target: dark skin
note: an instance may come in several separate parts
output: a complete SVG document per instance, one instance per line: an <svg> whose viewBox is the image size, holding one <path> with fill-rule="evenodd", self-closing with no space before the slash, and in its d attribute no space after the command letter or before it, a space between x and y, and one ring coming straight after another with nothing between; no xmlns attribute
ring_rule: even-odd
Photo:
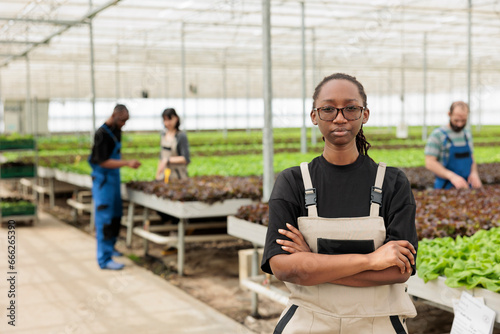
<svg viewBox="0 0 500 334"><path fill-rule="evenodd" d="M138 160L109 159L102 162L100 166L104 168L114 169L119 168L126 166L132 168L137 169L141 164ZM115 127L121 129L129 118L129 113L125 109L120 111L114 111L112 115L108 119L105 123L110 127Z"/></svg>
<svg viewBox="0 0 500 334"><path fill-rule="evenodd" d="M355 254L331 255L312 253L301 232L290 224L287 225L288 230L278 230L283 235L287 237L292 241L281 239L276 240L288 254L280 254L270 258L270 265L273 272L278 279L305 286L329 283L349 286L364 287L406 282L410 276L412 271L411 265L415 263L414 255L416 251L411 243L405 240L390 241L369 254ZM369 110L365 109L360 119L353 121L346 120L340 112L333 121L322 121L315 111L311 111L311 120L320 130L325 140L323 155L328 162L337 165L346 165L355 162L359 155L355 141L356 135L369 117ZM320 92L316 101L314 101L315 107L332 106L340 108L350 105L363 106L363 101L356 85L347 80L336 79L325 83Z"/></svg>

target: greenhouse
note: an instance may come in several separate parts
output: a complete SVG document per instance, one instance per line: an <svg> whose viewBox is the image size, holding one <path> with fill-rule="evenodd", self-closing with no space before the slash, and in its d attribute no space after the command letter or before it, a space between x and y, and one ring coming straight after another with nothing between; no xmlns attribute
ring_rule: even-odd
<svg viewBox="0 0 500 334"><path fill-rule="evenodd" d="M394 0L384 1L350 0L0 0L0 242L6 283L1 286L4 310L0 333L274 333L319 333L323 327L335 334L335 322L355 318L383 333L500 333L500 118L496 105L500 91L500 0ZM359 333L365 330L348 326L338 332Z"/></svg>

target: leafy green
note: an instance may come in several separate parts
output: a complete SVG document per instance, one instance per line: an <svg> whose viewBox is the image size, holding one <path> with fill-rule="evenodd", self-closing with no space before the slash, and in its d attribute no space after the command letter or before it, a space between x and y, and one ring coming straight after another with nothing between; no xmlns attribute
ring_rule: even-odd
<svg viewBox="0 0 500 334"><path fill-rule="evenodd" d="M496 292L500 292L500 228L493 228L487 231L485 230L478 231L472 237L464 237L458 236L455 240L450 237L431 239L424 239L419 242L419 251L417 259L417 274L426 282L435 279L440 276L446 276L445 284L453 288L462 287L469 289L480 287Z"/></svg>

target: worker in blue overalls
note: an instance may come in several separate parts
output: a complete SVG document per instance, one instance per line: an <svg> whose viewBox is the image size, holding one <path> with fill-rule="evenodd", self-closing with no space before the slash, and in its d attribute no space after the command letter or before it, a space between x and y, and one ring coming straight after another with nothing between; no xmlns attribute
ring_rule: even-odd
<svg viewBox="0 0 500 334"><path fill-rule="evenodd" d="M448 125L437 128L432 132L427 141L425 148L425 162L426 168L435 174L436 178L434 188L439 189L462 188L479 188L483 185L478 174L477 164L475 163L473 155L473 145L471 132L465 128L469 113L469 107L465 102L457 101L452 104L448 113L450 120Z"/></svg>
<svg viewBox="0 0 500 334"><path fill-rule="evenodd" d="M94 138L94 143L91 154L88 159L89 163L92 168L92 178L93 182L92 193L94 204L94 211L97 245L97 257L98 263L101 269L119 270L123 268L123 264L115 262L111 257L121 255L115 248L115 244L120 230L122 213L122 203L120 187L120 168L126 166L136 169L140 166L140 162L136 160L125 160L121 159L121 129L129 118L129 114L128 109L123 105L119 104L115 106L112 114L100 128L96 132Z"/></svg>

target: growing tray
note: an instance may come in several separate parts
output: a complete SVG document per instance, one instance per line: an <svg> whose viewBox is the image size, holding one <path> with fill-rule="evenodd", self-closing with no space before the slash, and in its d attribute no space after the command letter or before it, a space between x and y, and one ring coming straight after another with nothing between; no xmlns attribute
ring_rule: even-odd
<svg viewBox="0 0 500 334"><path fill-rule="evenodd" d="M126 188L128 200L137 204L180 218L197 218L218 217L232 215L236 214L239 207L243 205L248 205L254 202L250 199L246 199L242 198L238 199L229 199L211 204L197 201L189 202L172 201L164 198L160 198L154 195Z"/></svg>
<svg viewBox="0 0 500 334"><path fill-rule="evenodd" d="M234 216L228 216L227 221L228 224L227 227L228 234L253 243L254 244L260 246L264 246L267 230L267 226L262 225L251 222L238 218Z"/></svg>
<svg viewBox="0 0 500 334"><path fill-rule="evenodd" d="M496 322L500 324L500 294L483 288L475 288L471 290L466 289L465 287L455 288L448 287L445 283L446 278L442 276L439 277L435 280L431 280L426 283L417 275L413 275L406 283L408 286L408 293L413 296L418 297L431 302L443 309L453 312L453 299L460 299L461 291L465 291L476 297L483 297L486 306L492 309L496 312Z"/></svg>
<svg viewBox="0 0 500 334"><path fill-rule="evenodd" d="M34 165L12 166L6 166L2 165L0 169L0 178L5 179L12 178L31 177L35 177L36 175L36 170Z"/></svg>
<svg viewBox="0 0 500 334"><path fill-rule="evenodd" d="M92 188L92 179L90 175L86 174L80 174L72 172L60 171L62 170L55 169L54 171L54 175L55 179L74 185L84 188Z"/></svg>
<svg viewBox="0 0 500 334"><path fill-rule="evenodd" d="M2 217L16 216L35 215L36 213L36 206L34 205L19 205L21 206L16 206L7 208L3 208L1 209L1 213Z"/></svg>
<svg viewBox="0 0 500 334"><path fill-rule="evenodd" d="M0 139L0 151L5 150L27 149L34 149L35 147L35 143L34 139L8 139L2 138L4 139Z"/></svg>

